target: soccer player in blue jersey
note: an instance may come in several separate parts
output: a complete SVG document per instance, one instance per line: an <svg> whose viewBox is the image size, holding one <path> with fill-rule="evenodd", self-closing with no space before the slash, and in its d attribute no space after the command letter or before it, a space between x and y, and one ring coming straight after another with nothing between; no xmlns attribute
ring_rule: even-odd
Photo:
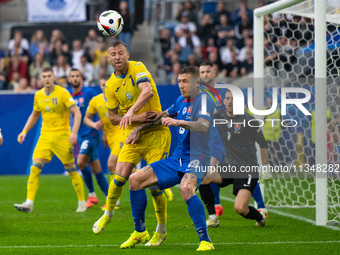
<svg viewBox="0 0 340 255"><path fill-rule="evenodd" d="M99 203L95 192L92 179L92 172L93 172L100 187L106 197L108 193L108 183L101 168L101 167L98 155L98 148L100 141L100 130L103 125L101 120L96 121L95 128L91 128L84 124L83 120L90 101L97 93L91 88L83 86L83 80L81 72L77 69L73 68L70 72L68 80L71 85L70 91L82 114L82 119L78 134L78 142L80 146L80 150L77 159L77 163L78 167L82 172L84 180L89 192L88 199L85 207L90 208ZM90 166L91 170L86 166Z"/></svg>
<svg viewBox="0 0 340 255"><path fill-rule="evenodd" d="M178 144L172 156L168 158L155 162L145 167L141 170L131 175L129 179L130 185L130 190L138 190L158 185L161 190L180 184L181 194L187 205L189 214L195 225L200 240L200 244L197 251L213 250L214 247L210 240L207 229L205 218L204 206L198 197L195 192L199 186L205 174L204 168L210 165L210 155L209 142L211 134L211 120L214 109L214 104L212 99L206 94L201 92L199 82L199 73L196 67L188 66L180 70L178 77L178 83L182 94L170 108L158 114L155 122L151 123L145 123L138 126L133 130L127 139L126 144L138 144L138 138L141 131L156 125L172 126L177 127Z"/></svg>

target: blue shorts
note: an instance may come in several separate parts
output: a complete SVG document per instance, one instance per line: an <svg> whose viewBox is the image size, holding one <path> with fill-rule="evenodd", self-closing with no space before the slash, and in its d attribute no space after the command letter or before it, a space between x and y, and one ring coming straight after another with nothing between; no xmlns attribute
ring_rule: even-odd
<svg viewBox="0 0 340 255"><path fill-rule="evenodd" d="M90 157L90 158L89 162L93 162L95 160L99 159L98 153L98 149L100 141L100 135L95 135L97 136L91 137L79 138L78 140L80 147L79 154L84 154Z"/></svg>
<svg viewBox="0 0 340 255"><path fill-rule="evenodd" d="M219 162L223 163L224 161L225 152L225 148L222 142L222 141L218 142L210 142L210 151L211 157L212 157L216 158Z"/></svg>
<svg viewBox="0 0 340 255"><path fill-rule="evenodd" d="M188 158L187 160L182 160L172 157L170 157L150 164L154 171L157 177L158 181L158 186L160 190L163 190L172 187L181 182L181 180L185 173L189 173L191 172L195 174L198 180L198 188L206 173L206 167L210 164L207 162L205 162L201 159L192 159Z"/></svg>

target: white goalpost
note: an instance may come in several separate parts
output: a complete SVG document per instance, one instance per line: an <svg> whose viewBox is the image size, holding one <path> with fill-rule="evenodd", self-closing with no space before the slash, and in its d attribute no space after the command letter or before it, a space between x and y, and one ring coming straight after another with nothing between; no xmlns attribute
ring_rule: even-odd
<svg viewBox="0 0 340 255"><path fill-rule="evenodd" d="M256 9L254 13L254 96L256 109L261 109L265 107L263 99L267 97L273 87L300 87L310 90L313 99L308 107L313 116L303 116L295 109L290 109L288 114L291 119L297 120L299 126L277 131L281 134L280 140L276 141L277 146L270 151L276 163L294 165L295 169L315 168L313 173L304 174L294 173L276 175L262 187L265 195L265 202L270 206L292 208L301 208L306 207L315 208L315 219L316 225L325 225L331 222L340 223L340 185L339 174L333 171L333 167L338 167L339 162L340 136L339 80L338 79L340 72L338 67L340 63L339 53L340 45L340 0L282 0ZM299 98L298 93L291 98Z"/></svg>

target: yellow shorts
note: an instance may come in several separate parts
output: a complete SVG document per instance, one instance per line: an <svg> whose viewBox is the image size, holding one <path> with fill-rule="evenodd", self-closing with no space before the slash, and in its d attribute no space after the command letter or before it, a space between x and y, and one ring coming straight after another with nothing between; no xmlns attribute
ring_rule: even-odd
<svg viewBox="0 0 340 255"><path fill-rule="evenodd" d="M119 129L119 126L117 125L115 126L113 131L112 134L108 135L107 136L108 143L111 151L111 154L114 155L119 156L121 150L125 142L126 138L124 133L125 133L123 129Z"/></svg>
<svg viewBox="0 0 340 255"><path fill-rule="evenodd" d="M128 144L124 144L119 156L118 162L127 162L132 163L136 165L144 158L148 165L155 162L168 157L169 151L170 150L171 136L170 130L167 128L163 128L159 130L151 131L148 133L144 133L139 139L135 145Z"/></svg>
<svg viewBox="0 0 340 255"><path fill-rule="evenodd" d="M63 164L66 164L74 162L74 147L70 144L69 139L70 132L66 131L61 131L55 132L43 132L40 136L35 148L33 155L33 159L41 158L46 160L46 162L50 162L53 156L56 155Z"/></svg>

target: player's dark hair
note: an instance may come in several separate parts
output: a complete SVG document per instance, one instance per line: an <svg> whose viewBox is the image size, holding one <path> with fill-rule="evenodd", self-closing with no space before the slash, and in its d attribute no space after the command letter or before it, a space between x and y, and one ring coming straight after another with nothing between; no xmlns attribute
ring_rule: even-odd
<svg viewBox="0 0 340 255"><path fill-rule="evenodd" d="M46 67L44 68L43 68L41 72L43 73L44 72L50 72L54 73L52 68L50 67Z"/></svg>
<svg viewBox="0 0 340 255"><path fill-rule="evenodd" d="M112 75L106 74L105 74L101 76L100 79L109 80L111 76Z"/></svg>
<svg viewBox="0 0 340 255"><path fill-rule="evenodd" d="M127 50L127 47L125 43L119 40L117 40L113 41L110 45L109 43L108 48L113 47L117 47L121 45L123 45Z"/></svg>
<svg viewBox="0 0 340 255"><path fill-rule="evenodd" d="M203 66L208 66L213 67L213 64L212 63L208 61L205 61L201 63L200 66L200 67Z"/></svg>
<svg viewBox="0 0 340 255"><path fill-rule="evenodd" d="M82 72L78 69L76 68L71 68L70 72L73 71L78 71L80 74L80 76L83 76Z"/></svg>
<svg viewBox="0 0 340 255"><path fill-rule="evenodd" d="M187 66L183 68L179 71L179 74L191 74L192 76L197 77L199 76L199 69L198 71L197 67L193 66Z"/></svg>

